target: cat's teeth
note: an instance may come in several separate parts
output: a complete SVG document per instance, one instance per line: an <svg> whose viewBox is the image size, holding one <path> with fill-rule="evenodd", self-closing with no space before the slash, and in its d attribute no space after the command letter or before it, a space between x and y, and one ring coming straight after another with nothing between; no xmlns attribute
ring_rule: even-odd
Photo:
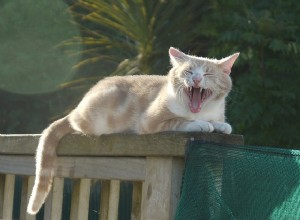
<svg viewBox="0 0 300 220"><path fill-rule="evenodd" d="M192 96L192 87L188 87L187 91L188 89L188 95L191 100Z"/></svg>

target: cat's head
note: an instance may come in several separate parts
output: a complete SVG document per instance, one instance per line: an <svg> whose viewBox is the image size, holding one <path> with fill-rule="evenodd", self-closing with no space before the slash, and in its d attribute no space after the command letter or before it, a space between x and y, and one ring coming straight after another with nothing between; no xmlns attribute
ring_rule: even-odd
<svg viewBox="0 0 300 220"><path fill-rule="evenodd" d="M238 57L240 53L236 53L220 60L199 57L188 55L172 47L169 50L170 59L173 67L170 71L169 76L173 86L174 91L180 100L188 103L191 112L196 113L200 112L201 108L206 105L209 101L219 99L225 98L230 91L232 84L230 76L231 68Z"/></svg>

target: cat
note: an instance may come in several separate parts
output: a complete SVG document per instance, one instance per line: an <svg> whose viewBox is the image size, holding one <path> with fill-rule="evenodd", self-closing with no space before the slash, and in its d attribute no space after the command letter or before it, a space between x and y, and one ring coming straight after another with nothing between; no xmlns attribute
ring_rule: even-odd
<svg viewBox="0 0 300 220"><path fill-rule="evenodd" d="M39 211L49 192L52 184L56 160L56 148L60 139L68 133L79 132L88 135L98 135L125 132L133 132L139 134L145 134L165 131L200 132L218 132L228 134L232 132L231 126L225 122L225 99L232 87L230 76L231 69L240 53L236 53L220 60L198 57L186 54L172 47L168 50L172 67L167 76L150 75L120 76L108 77L100 81L88 91L76 108L67 116L54 122L44 130L38 144L36 155L36 176L34 185L27 209L28 213L35 214Z"/></svg>

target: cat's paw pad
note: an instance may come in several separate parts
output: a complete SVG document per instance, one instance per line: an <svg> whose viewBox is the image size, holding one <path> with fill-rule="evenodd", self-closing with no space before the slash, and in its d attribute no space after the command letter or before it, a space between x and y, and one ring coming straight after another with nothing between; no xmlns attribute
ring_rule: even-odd
<svg viewBox="0 0 300 220"><path fill-rule="evenodd" d="M187 126L187 131L194 131L205 132L209 132L209 133L214 131L214 127L213 126L210 122L202 121L194 121L190 123Z"/></svg>
<svg viewBox="0 0 300 220"><path fill-rule="evenodd" d="M227 134L231 134L232 130L232 128L230 124L221 122L212 122L213 127L216 132Z"/></svg>

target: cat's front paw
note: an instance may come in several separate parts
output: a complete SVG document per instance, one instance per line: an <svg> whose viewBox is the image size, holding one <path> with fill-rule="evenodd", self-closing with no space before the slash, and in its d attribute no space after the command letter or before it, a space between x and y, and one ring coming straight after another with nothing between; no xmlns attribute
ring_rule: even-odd
<svg viewBox="0 0 300 220"><path fill-rule="evenodd" d="M214 127L213 126L210 122L202 121L192 121L194 122L190 122L186 127L186 131L192 131L205 132L209 132L209 133L214 131Z"/></svg>
<svg viewBox="0 0 300 220"><path fill-rule="evenodd" d="M227 134L231 134L232 130L232 128L230 124L223 122L211 122L215 131L221 133Z"/></svg>

